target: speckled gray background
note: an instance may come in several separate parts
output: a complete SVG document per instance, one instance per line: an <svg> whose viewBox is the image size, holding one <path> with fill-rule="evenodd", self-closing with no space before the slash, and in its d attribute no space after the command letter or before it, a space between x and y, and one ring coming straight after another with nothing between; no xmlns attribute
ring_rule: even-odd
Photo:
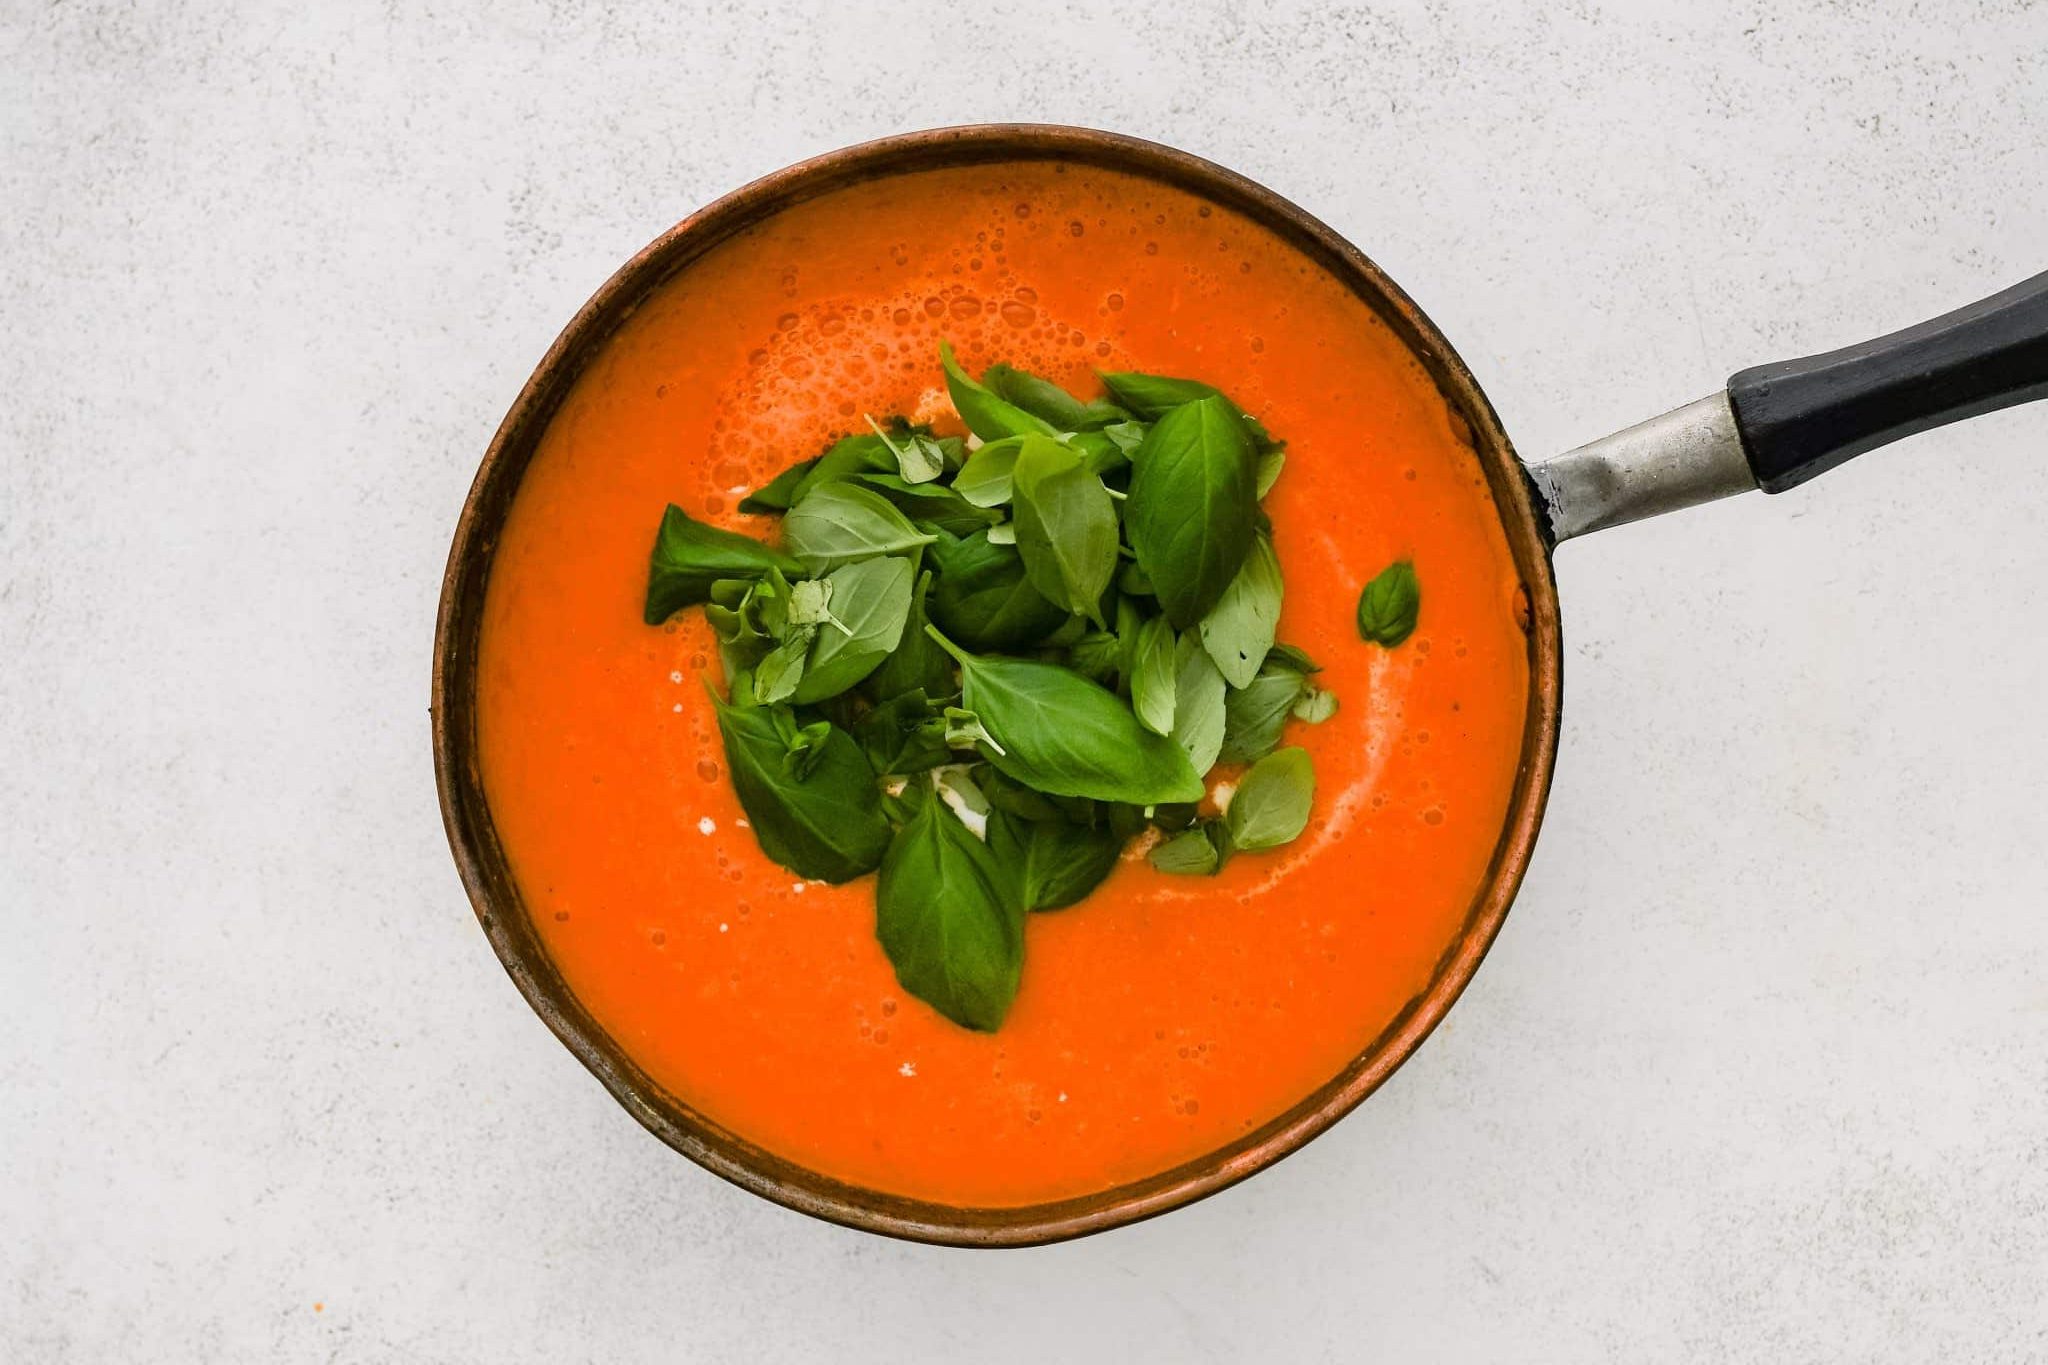
<svg viewBox="0 0 2048 1365"><path fill-rule="evenodd" d="M557 328L621 259L710 197L805 154L903 128L988 118L1084 122L1167 140L1240 168L1322 215L1392 270L1462 349L1528 454L1549 452L1705 392L1736 366L1844 342L1958 304L2048 266L2048 5L2035 3L1471 4L730 5L128 5L2 1L0 35L0 1354L7 1361L1595 1360L2014 1361L2048 1357L2048 707L2048 408L2011 411L1874 455L1797 494L1731 503L1566 548L1570 710L1547 836L1499 946L1446 1026L1376 1099L1311 1148L1249 1184L1168 1219L1059 1249L976 1255L897 1245L812 1223L722 1185L646 1137L544 1031L493 962L452 871L434 806L425 709L434 600L453 518L495 423Z"/></svg>

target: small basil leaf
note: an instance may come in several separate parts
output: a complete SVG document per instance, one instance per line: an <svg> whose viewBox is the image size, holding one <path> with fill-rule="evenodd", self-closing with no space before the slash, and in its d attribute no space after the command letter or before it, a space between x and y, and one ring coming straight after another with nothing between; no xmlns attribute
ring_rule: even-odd
<svg viewBox="0 0 2048 1365"><path fill-rule="evenodd" d="M1132 547L1167 616L1178 629L1192 626L1215 605L1242 565L1255 533L1255 458L1243 424L1226 401L1211 396L1173 409L1154 426L1136 460L1124 516Z"/></svg>
<svg viewBox="0 0 2048 1365"><path fill-rule="evenodd" d="M803 878L842 883L877 867L889 842L889 828L878 803L874 771L850 735L832 726L815 746L817 756L807 777L794 781L783 766L789 747L774 708L730 706L714 695L713 700L734 788L765 854Z"/></svg>
<svg viewBox="0 0 2048 1365"><path fill-rule="evenodd" d="M987 819L988 844L1017 904L1025 911L1057 910L1075 904L1092 892L1115 869L1125 841L1107 828L1093 829L1060 821L1032 821L998 809Z"/></svg>
<svg viewBox="0 0 2048 1365"><path fill-rule="evenodd" d="M791 492L789 506L793 507L818 488L864 472L896 472L898 468L896 458L886 443L872 432L842 438L816 459Z"/></svg>
<svg viewBox="0 0 2048 1365"><path fill-rule="evenodd" d="M867 423L896 459L899 475L905 482L913 485L931 482L947 470L945 452L936 440L924 432L909 430L894 439L870 416L864 416Z"/></svg>
<svg viewBox="0 0 2048 1365"><path fill-rule="evenodd" d="M746 515L778 514L787 510L794 500L796 490L804 478L819 461L819 457L813 457L788 466L768 483L748 494L738 503L738 510Z"/></svg>
<svg viewBox="0 0 2048 1365"><path fill-rule="evenodd" d="M1247 687L1272 648L1282 604L1283 584L1281 569L1269 536L1258 533L1238 572L1216 603L1198 625L1201 642L1231 687Z"/></svg>
<svg viewBox="0 0 2048 1365"><path fill-rule="evenodd" d="M970 648L981 650L1017 650L1033 645L1061 626L1069 614L1045 598L1028 582L1021 557L1014 546L991 544L986 531L963 539L943 535L929 548L935 576L927 604L931 622Z"/></svg>
<svg viewBox="0 0 2048 1365"><path fill-rule="evenodd" d="M1191 828L1160 842L1151 849L1147 860L1160 872L1178 875L1204 876L1214 874L1219 868L1218 850L1207 832L1200 828Z"/></svg>
<svg viewBox="0 0 2048 1365"><path fill-rule="evenodd" d="M1120 591L1125 594L1150 597L1155 595L1153 586L1143 567L1134 560L1126 561L1117 578L1117 584Z"/></svg>
<svg viewBox="0 0 2048 1365"><path fill-rule="evenodd" d="M992 545L1015 546L1018 542L1018 525L1013 521L1000 523L988 528L988 540Z"/></svg>
<svg viewBox="0 0 2048 1365"><path fill-rule="evenodd" d="M957 362L949 342L941 342L940 355L952 404L971 432L985 442L994 442L1007 437L1031 434L1053 436L1058 433L1051 424L1003 399L967 375Z"/></svg>
<svg viewBox="0 0 2048 1365"><path fill-rule="evenodd" d="M1255 762L1238 784L1226 813L1226 829L1233 847L1242 850L1270 849L1292 841L1307 827L1315 787L1312 763L1306 750L1299 747L1281 748Z"/></svg>
<svg viewBox="0 0 2048 1365"><path fill-rule="evenodd" d="M852 733L875 772L884 776L907 775L922 772L954 761L944 737L944 724L922 689L911 689L872 708L852 727Z"/></svg>
<svg viewBox="0 0 2048 1365"><path fill-rule="evenodd" d="M953 661L923 630L928 621L926 605L933 575L928 571L920 575L912 594L910 609L898 644L879 667L860 684L864 694L879 702L915 689L933 697L949 695L957 691Z"/></svg>
<svg viewBox="0 0 2048 1365"><path fill-rule="evenodd" d="M877 936L903 988L959 1025L993 1032L1005 1018L1020 981L1024 946L1022 913L1002 888L1002 878L989 851L940 800L926 800L887 846L877 886Z"/></svg>
<svg viewBox="0 0 2048 1365"><path fill-rule="evenodd" d="M1233 403L1215 387L1199 381L1131 372L1100 374L1113 398L1143 419L1158 419L1174 408L1207 398L1222 398L1240 416L1253 440L1261 451L1283 449L1285 443L1274 440L1261 423Z"/></svg>
<svg viewBox="0 0 2048 1365"><path fill-rule="evenodd" d="M1127 421L1105 426L1100 434L1114 444L1128 460L1141 445L1149 429L1149 424L1135 421Z"/></svg>
<svg viewBox="0 0 2048 1365"><path fill-rule="evenodd" d="M821 574L847 563L913 550L936 539L933 533L918 531L896 508L871 489L853 483L833 482L806 491L783 519L783 535L786 548L810 573Z"/></svg>
<svg viewBox="0 0 2048 1365"><path fill-rule="evenodd" d="M1175 647L1174 714L1170 737L1187 753L1193 771L1205 775L1216 761L1223 740L1226 723L1226 681L1192 632L1181 635Z"/></svg>
<svg viewBox="0 0 2048 1365"><path fill-rule="evenodd" d="M942 715L944 741L950 749L974 749L982 745L999 754L1003 752L1002 746L991 735L974 712L957 707L944 707Z"/></svg>
<svg viewBox="0 0 2048 1365"><path fill-rule="evenodd" d="M851 563L834 570L826 579L833 616L817 630L803 678L790 695L795 704L814 703L849 689L873 672L898 645L911 608L913 592L913 568L907 560L893 557Z"/></svg>
<svg viewBox="0 0 2048 1365"><path fill-rule="evenodd" d="M802 566L788 554L777 551L748 536L715 528L694 519L671 503L664 514L651 555L649 580L643 616L648 625L659 625L680 608L709 601L714 581L758 578L772 570L801 574Z"/></svg>
<svg viewBox="0 0 2048 1365"><path fill-rule="evenodd" d="M1338 701L1334 693L1310 686L1293 705L1291 713L1294 717L1310 724L1319 724L1333 717L1338 708Z"/></svg>
<svg viewBox="0 0 2048 1365"><path fill-rule="evenodd" d="M787 707L775 707L769 713L785 746L782 764L784 774L793 781L802 782L811 776L822 759L832 731L831 723L821 720L800 726Z"/></svg>
<svg viewBox="0 0 2048 1365"><path fill-rule="evenodd" d="M1186 753L1169 739L1147 730L1116 695L1065 668L1036 662L970 654L939 635L934 637L962 664L963 703L1004 747L1000 754L983 745L983 756L1002 772L1044 793L1140 804L1200 800L1205 790L1201 777L1189 765Z"/></svg>
<svg viewBox="0 0 2048 1365"><path fill-rule="evenodd" d="M777 645L760 659L754 668L753 701L759 705L771 705L791 698L802 680L809 651L815 632L815 626L793 626Z"/></svg>
<svg viewBox="0 0 2048 1365"><path fill-rule="evenodd" d="M941 529L956 536L968 535L1001 520L1001 512L972 506L950 487L936 482L912 484L894 473L861 473L850 477L852 481L873 489L902 512L918 527L925 530Z"/></svg>
<svg viewBox="0 0 2048 1365"><path fill-rule="evenodd" d="M1261 501L1266 497L1282 472L1285 462L1285 451L1273 448L1261 454L1258 461L1256 481L1256 493Z"/></svg>
<svg viewBox="0 0 2048 1365"><path fill-rule="evenodd" d="M1113 501L1099 478L1083 465L1076 453L1049 438L1026 437L1013 472L1017 544L1030 580L1041 595L1074 613L1086 614L1101 627L1100 600L1117 565L1118 523Z"/></svg>
<svg viewBox="0 0 2048 1365"><path fill-rule="evenodd" d="M1013 491L1013 471L1023 444L1023 437L1012 437L984 445L970 454L951 485L959 496L977 508L995 508L1010 502Z"/></svg>
<svg viewBox="0 0 2048 1365"><path fill-rule="evenodd" d="M1042 419L1060 432L1084 432L1129 419L1130 414L1113 403L1100 399L1084 403L1059 386L1044 378L999 362L986 368L981 378L983 385L996 395L1014 406Z"/></svg>
<svg viewBox="0 0 2048 1365"><path fill-rule="evenodd" d="M1077 454L1086 468L1099 476L1105 476L1129 467L1128 453L1115 442L1100 432L1083 432L1066 437L1063 443Z"/></svg>
<svg viewBox="0 0 2048 1365"><path fill-rule="evenodd" d="M1228 692L1225 699L1225 733L1218 759L1232 763L1250 763L1277 746L1289 714L1310 690L1302 665L1315 666L1290 646L1277 646L1271 650L1248 686Z"/></svg>
<svg viewBox="0 0 2048 1365"><path fill-rule="evenodd" d="M1389 648L1397 646L1410 636L1417 623L1420 600L1419 582L1411 561L1403 560L1394 563L1368 583L1360 595L1357 611L1357 624L1362 639Z"/></svg>
<svg viewBox="0 0 2048 1365"><path fill-rule="evenodd" d="M1130 679L1133 710L1142 724L1156 734L1169 735L1173 732L1177 692L1176 685L1177 660L1175 633L1163 616L1144 621L1137 634L1132 655Z"/></svg>

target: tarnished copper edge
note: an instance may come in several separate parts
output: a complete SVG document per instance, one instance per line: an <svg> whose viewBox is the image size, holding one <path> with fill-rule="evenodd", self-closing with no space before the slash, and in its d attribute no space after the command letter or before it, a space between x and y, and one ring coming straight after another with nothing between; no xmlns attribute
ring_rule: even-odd
<svg viewBox="0 0 2048 1365"><path fill-rule="evenodd" d="M497 429L458 519L439 607L432 680L432 733L440 804L454 859L480 923L515 985L548 1027L642 1125L676 1150L723 1178L786 1207L853 1228L917 1241L960 1246L1024 1246L1074 1238L1148 1218L1221 1190L1290 1154L1354 1108L1410 1056L1455 1002L1493 941L1524 876L1541 820L1555 760L1561 702L1561 623L1544 531L1521 464L1473 375L1419 307L1359 250L1301 208L1244 177L1184 152L1118 134L1052 125L979 125L906 134L839 150L768 175L702 209L663 234L605 281L551 346ZM862 1189L801 1168L727 1131L651 1081L587 1014L549 960L522 904L490 819L477 766L474 718L476 649L495 538L540 437L584 363L657 286L720 242L789 206L859 180L981 161L1065 160L1156 178L1201 195L1278 233L1341 279L1407 341L1468 426L1529 598L1530 691L1521 765L1487 881L1428 985L1344 1071L1285 1113L1223 1149L1142 1181L1075 1199L1015 1208L956 1208Z"/></svg>

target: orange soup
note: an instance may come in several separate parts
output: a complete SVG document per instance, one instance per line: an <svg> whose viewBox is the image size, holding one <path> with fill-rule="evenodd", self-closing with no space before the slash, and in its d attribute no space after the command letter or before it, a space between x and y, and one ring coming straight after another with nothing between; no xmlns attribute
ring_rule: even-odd
<svg viewBox="0 0 2048 1365"><path fill-rule="evenodd" d="M818 1172L879 1191L962 1206L1014 1206L1104 1191L1214 1151L1281 1113L1339 1072L1425 987L1484 879L1517 771L1529 677L1514 605L1519 581L1477 458L1425 371L1368 307L1279 238L1223 209L1145 179L1079 166L1031 163L918 172L830 193L721 245L647 300L586 370L552 422L513 505L491 572L482 637L478 728L486 795L521 892L563 977L594 1017L663 1086L738 1134ZM1029 916L1022 988L999 1032L959 1028L901 989L876 939L874 882L803 883L762 855L731 787L704 681L721 686L717 647L700 611L643 624L651 532L668 502L713 525L769 536L775 522L737 513L738 497L876 414L906 413L957 433L935 357L945 338L970 370L1007 360L1092 397L1097 369L1185 375L1218 384L1289 445L1285 474L1266 503L1287 589L1279 636L1314 656L1340 708L1325 724L1287 727L1314 761L1318 789L1308 830L1283 850L1233 859L1216 878L1167 877L1131 850L1098 891L1072 909ZM1353 615L1363 583L1399 557L1416 564L1424 601L1414 637L1394 651L1362 641Z"/></svg>

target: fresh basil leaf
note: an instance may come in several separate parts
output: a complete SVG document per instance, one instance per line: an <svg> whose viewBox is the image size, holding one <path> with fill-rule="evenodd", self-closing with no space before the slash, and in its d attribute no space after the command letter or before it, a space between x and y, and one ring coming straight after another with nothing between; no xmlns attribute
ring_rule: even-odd
<svg viewBox="0 0 2048 1365"><path fill-rule="evenodd" d="M784 707L775 707L769 714L785 747L782 763L784 776L801 783L809 778L822 760L833 728L829 722L822 720L800 725L791 711Z"/></svg>
<svg viewBox="0 0 2048 1365"><path fill-rule="evenodd" d="M1098 476L1088 471L1077 454L1050 438L1026 437L1013 472L1017 545L1030 581L1043 597L1102 625L1100 601L1117 564L1118 522L1113 502Z"/></svg>
<svg viewBox="0 0 2048 1365"><path fill-rule="evenodd" d="M1023 444L1023 437L1011 437L983 445L969 456L952 482L953 490L968 503L981 508L995 508L1010 502L1013 491L1013 471Z"/></svg>
<svg viewBox="0 0 2048 1365"><path fill-rule="evenodd" d="M1077 615L1070 615L1060 626L1043 639L1041 643L1042 648L1057 649L1065 649L1070 647L1088 633L1090 627L1088 622L1084 617Z"/></svg>
<svg viewBox="0 0 2048 1365"><path fill-rule="evenodd" d="M916 689L932 697L948 696L958 691L952 659L924 631L927 621L927 600L933 576L928 570L920 575L913 591L910 608L899 642L880 666L861 683L861 691L877 703Z"/></svg>
<svg viewBox="0 0 2048 1365"><path fill-rule="evenodd" d="M1069 614L1045 598L1028 582L1021 556L1014 546L991 544L986 531L963 539L942 535L929 549L935 576L927 604L931 622L968 647L979 650L1018 650L1036 643L1061 626Z"/></svg>
<svg viewBox="0 0 2048 1365"><path fill-rule="evenodd" d="M1291 712L1294 717L1310 724L1319 724L1334 716L1338 708L1338 701L1334 693L1323 689L1310 687L1294 705Z"/></svg>
<svg viewBox="0 0 2048 1365"><path fill-rule="evenodd" d="M945 453L936 440L926 433L914 430L904 431L898 438L892 438L870 415L863 418L896 459L899 475L905 482L913 485L932 482L947 470Z"/></svg>
<svg viewBox="0 0 2048 1365"><path fill-rule="evenodd" d="M851 732L876 773L885 776L911 775L952 762L954 757L945 741L945 724L922 689L910 689L870 709L853 727Z"/></svg>
<svg viewBox="0 0 2048 1365"><path fill-rule="evenodd" d="M1269 536L1257 533L1242 565L1218 601L1199 622L1200 641L1232 688L1248 686L1272 648L1282 604L1283 584L1281 569Z"/></svg>
<svg viewBox="0 0 2048 1365"><path fill-rule="evenodd" d="M1130 678L1132 706L1137 717L1146 728L1159 735L1172 735L1177 695L1176 682L1177 663L1175 632L1162 616L1144 622L1139 628L1133 649Z"/></svg>
<svg viewBox="0 0 2048 1365"><path fill-rule="evenodd" d="M1286 457L1284 450L1270 449L1261 454L1258 461L1256 481L1256 495L1262 501L1275 484L1283 469Z"/></svg>
<svg viewBox="0 0 2048 1365"><path fill-rule="evenodd" d="M849 482L831 482L806 491L783 519L784 542L790 553L812 574L822 574L847 563L913 550L935 540L934 533L918 531L896 508L871 489Z"/></svg>
<svg viewBox="0 0 2048 1365"><path fill-rule="evenodd" d="M1174 716L1170 737L1187 753L1192 769L1199 774L1206 774L1216 761L1225 734L1227 683L1192 631L1181 635L1174 649Z"/></svg>
<svg viewBox="0 0 2048 1365"><path fill-rule="evenodd" d="M1269 650L1265 663L1278 667L1285 667L1303 675L1321 672L1321 667L1306 652L1295 646L1283 643L1277 643Z"/></svg>
<svg viewBox="0 0 2048 1365"><path fill-rule="evenodd" d="M795 781L784 767L790 748L775 708L732 706L712 695L734 788L765 854L800 877L839 883L876 868L889 842L889 829L878 802L874 771L851 736L833 726L815 746L816 756L808 776Z"/></svg>
<svg viewBox="0 0 2048 1365"><path fill-rule="evenodd" d="M1128 460L1141 445L1149 429L1149 424L1136 421L1125 421L1106 426L1101 429L1101 435L1112 443Z"/></svg>
<svg viewBox="0 0 2048 1365"><path fill-rule="evenodd" d="M1362 639L1391 649L1406 640L1415 628L1419 613L1420 596L1419 581L1411 561L1402 560L1394 563L1368 583L1360 595L1357 611L1357 625Z"/></svg>
<svg viewBox="0 0 2048 1365"><path fill-rule="evenodd" d="M948 485L936 482L912 484L895 474L881 473L863 473L851 476L851 481L873 489L903 513L922 530L942 530L957 536L967 535L1000 521L1001 512L972 506Z"/></svg>
<svg viewBox="0 0 2048 1365"><path fill-rule="evenodd" d="M1177 875L1203 876L1212 875L1219 869L1220 861L1217 847L1204 828L1191 828L1159 842L1149 851L1148 860L1154 868L1162 872Z"/></svg>
<svg viewBox="0 0 2048 1365"><path fill-rule="evenodd" d="M791 492L789 506L793 507L811 493L826 485L840 481L860 473L880 472L897 473L898 463L888 444L873 432L843 437L816 459Z"/></svg>
<svg viewBox="0 0 2048 1365"><path fill-rule="evenodd" d="M988 528L988 540L992 545L1013 546L1018 545L1018 528L1016 522L1012 521L997 524Z"/></svg>
<svg viewBox="0 0 2048 1365"><path fill-rule="evenodd" d="M890 557L845 564L826 577L832 614L827 624L818 627L802 680L789 695L796 704L814 703L847 690L871 674L898 645L912 605L913 569L906 559Z"/></svg>
<svg viewBox="0 0 2048 1365"><path fill-rule="evenodd" d="M802 681L810 648L817 629L811 626L791 627L778 644L761 658L753 670L753 701L759 705L770 705L790 699Z"/></svg>
<svg viewBox="0 0 2048 1365"><path fill-rule="evenodd" d="M1246 413L1218 389L1203 382L1134 372L1100 374L1113 398L1140 417L1157 420L1176 407L1208 398L1221 398L1240 416L1252 439L1261 451L1284 449L1284 442L1275 441L1261 423Z"/></svg>
<svg viewBox="0 0 2048 1365"><path fill-rule="evenodd" d="M1107 828L1093 829L1060 821L1032 821L999 809L988 816L987 844L1016 904L1025 911L1049 911L1068 907L1087 897L1115 868L1125 841Z"/></svg>
<svg viewBox="0 0 2048 1365"><path fill-rule="evenodd" d="M790 556L745 535L719 529L693 519L672 503L664 514L651 555L649 580L643 616L648 625L659 625L681 608L709 601L712 584L718 580L757 579L772 569L801 574L803 566Z"/></svg>
<svg viewBox="0 0 2048 1365"><path fill-rule="evenodd" d="M1002 363L989 365L981 377L982 384L1001 399L1043 420L1060 432L1085 432L1128 419L1131 415L1113 403L1100 399L1084 403L1059 386L1044 378Z"/></svg>
<svg viewBox="0 0 2048 1365"><path fill-rule="evenodd" d="M1020 981L1024 946L1022 912L1003 890L1002 877L990 852L941 801L927 799L887 846L877 886L877 936L903 988L959 1025L993 1032L1005 1018Z"/></svg>
<svg viewBox="0 0 2048 1365"><path fill-rule="evenodd" d="M994 809L1007 812L1026 820L1064 821L1091 827L1099 823L1097 803L1083 798L1049 797L984 764L976 773L976 781Z"/></svg>
<svg viewBox="0 0 2048 1365"><path fill-rule="evenodd" d="M790 465L768 483L750 493L739 502L738 509L741 513L755 515L778 514L787 510L794 500L796 491L803 479L819 462L820 457L813 457Z"/></svg>
<svg viewBox="0 0 2048 1365"><path fill-rule="evenodd" d="M1270 751L1278 744L1290 712L1311 690L1304 674L1315 666L1290 646L1275 646L1269 653L1249 685L1228 692L1225 699L1225 732L1218 759L1232 763L1249 763Z"/></svg>
<svg viewBox="0 0 2048 1365"><path fill-rule="evenodd" d="M962 666L963 707L973 711L1003 746L1001 754L984 745L981 753L999 770L1043 793L1143 804L1200 799L1206 789L1181 748L1170 740L1147 730L1116 695L1065 668L1037 662L971 654L936 633L935 637Z"/></svg>
<svg viewBox="0 0 2048 1365"><path fill-rule="evenodd" d="M1194 625L1212 608L1239 571L1253 541L1255 458L1242 422L1226 401L1210 396L1173 409L1154 426L1136 461L1124 514L1130 542L1169 620L1180 630Z"/></svg>
<svg viewBox="0 0 2048 1365"><path fill-rule="evenodd" d="M971 432L985 442L994 442L1007 437L1031 434L1053 436L1058 433L1051 424L1003 399L967 375L957 362L949 342L941 342L940 355L952 404Z"/></svg>
<svg viewBox="0 0 2048 1365"><path fill-rule="evenodd" d="M1226 811L1226 829L1233 847L1242 850L1270 849L1287 843L1299 836L1307 825L1314 795L1314 770L1307 751L1296 746L1276 750L1253 764L1240 781Z"/></svg>
<svg viewBox="0 0 2048 1365"><path fill-rule="evenodd" d="M1107 687L1113 687L1122 674L1124 647L1118 635L1105 630L1090 630L1070 646L1065 662L1068 667Z"/></svg>

